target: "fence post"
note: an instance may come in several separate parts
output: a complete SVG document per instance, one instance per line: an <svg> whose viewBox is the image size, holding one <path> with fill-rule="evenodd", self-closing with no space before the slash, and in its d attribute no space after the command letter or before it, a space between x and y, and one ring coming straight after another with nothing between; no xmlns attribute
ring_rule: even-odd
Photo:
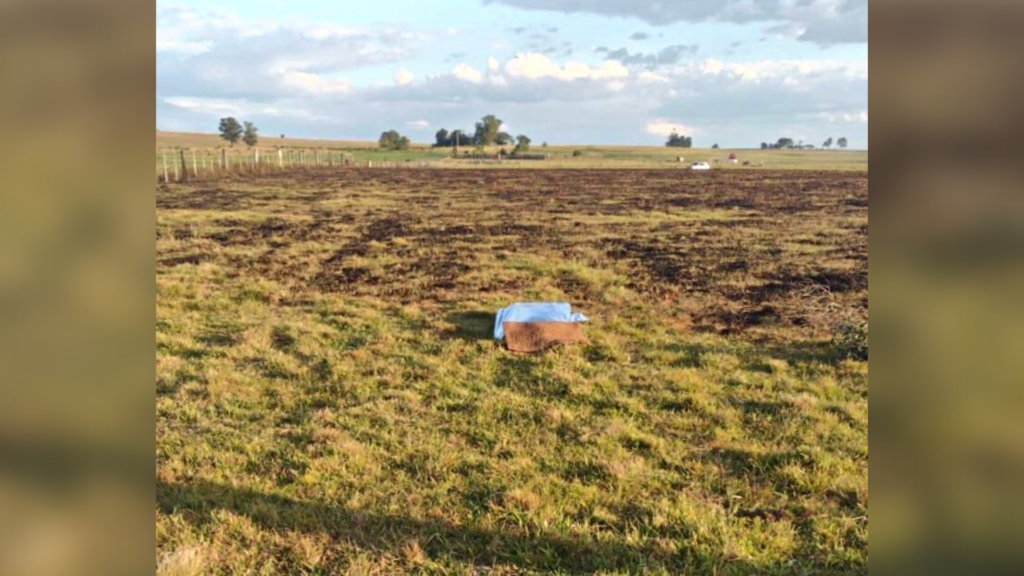
<svg viewBox="0 0 1024 576"><path fill-rule="evenodd" d="M221 168L226 171L227 167L227 162L226 149L222 148L221 151Z"/></svg>
<svg viewBox="0 0 1024 576"><path fill-rule="evenodd" d="M259 155L258 148L254 148L254 167L258 172L259 164Z"/></svg>
<svg viewBox="0 0 1024 576"><path fill-rule="evenodd" d="M198 178L198 172L195 149L194 151L194 149L190 152L192 152L192 156L193 176L197 178Z"/></svg>
<svg viewBox="0 0 1024 576"><path fill-rule="evenodd" d="M168 174L167 161L166 152L163 152L162 155L163 168L163 172L164 182L167 183L169 182Z"/></svg>
<svg viewBox="0 0 1024 576"><path fill-rule="evenodd" d="M188 174L187 166L184 151L182 148L179 152L182 176L186 181L188 178L187 174Z"/></svg>
<svg viewBox="0 0 1024 576"><path fill-rule="evenodd" d="M284 167L283 166L283 151L282 149L278 149L278 153L279 169Z"/></svg>

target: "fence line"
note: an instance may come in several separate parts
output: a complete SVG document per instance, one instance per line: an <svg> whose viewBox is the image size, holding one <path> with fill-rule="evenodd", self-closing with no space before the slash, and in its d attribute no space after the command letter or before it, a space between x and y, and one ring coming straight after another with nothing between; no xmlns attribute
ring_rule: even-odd
<svg viewBox="0 0 1024 576"><path fill-rule="evenodd" d="M258 174L297 169L315 169L357 167L388 169L423 168L434 166L436 162L418 161L379 161L369 160L357 161L350 153L334 150L277 148L276 154L260 153L260 149L188 149L191 159L191 170L186 155L186 149L162 149L158 151L157 182L178 182L207 179L230 175Z"/></svg>

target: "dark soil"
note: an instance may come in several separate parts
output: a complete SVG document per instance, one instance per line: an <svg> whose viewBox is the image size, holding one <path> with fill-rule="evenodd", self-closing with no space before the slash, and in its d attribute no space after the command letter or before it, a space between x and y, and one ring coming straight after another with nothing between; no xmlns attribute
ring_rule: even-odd
<svg viewBox="0 0 1024 576"><path fill-rule="evenodd" d="M673 303L699 297L702 311L693 318L696 328L732 333L773 326L812 329L807 289L823 290L851 309L866 313L868 180L864 173L739 171L699 174L673 170L462 170L414 169L390 170L350 168L320 173L278 173L251 179L219 182L218 187L184 184L157 189L157 209L231 212L200 227L177 227L160 232L177 240L176 252L156 255L161 268L211 261L226 268L226 275L253 274L284 284L300 299L317 293L380 297L400 303L458 301L474 294L501 292L517 297L536 280L515 267L521 260L578 261L591 267L625 271L625 287L643 295ZM576 303L598 297L577 277L559 272L549 281ZM488 273L478 273L486 261Z"/></svg>

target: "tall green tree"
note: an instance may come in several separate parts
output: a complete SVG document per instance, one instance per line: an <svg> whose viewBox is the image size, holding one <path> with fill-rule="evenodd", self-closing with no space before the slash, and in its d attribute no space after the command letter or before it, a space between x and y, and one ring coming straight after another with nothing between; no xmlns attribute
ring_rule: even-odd
<svg viewBox="0 0 1024 576"><path fill-rule="evenodd" d="M833 139L834 138L830 137L823 143L823 148L827 148L826 149L830 148L833 144Z"/></svg>
<svg viewBox="0 0 1024 576"><path fill-rule="evenodd" d="M258 141L258 128L251 122L246 121L244 124L244 129L242 139L245 144L249 147L252 147L256 145Z"/></svg>
<svg viewBox="0 0 1024 576"><path fill-rule="evenodd" d="M687 136L680 136L677 132L673 131L668 138L665 145L669 147L692 148L692 138Z"/></svg>
<svg viewBox="0 0 1024 576"><path fill-rule="evenodd" d="M244 131L242 126L234 117L220 118L219 127L220 137L230 143L232 147L242 136Z"/></svg>
<svg viewBox="0 0 1024 576"><path fill-rule="evenodd" d="M838 147L843 149L847 148L848 144L848 141L846 137L842 137L838 139L837 143Z"/></svg>
<svg viewBox="0 0 1024 576"><path fill-rule="evenodd" d="M483 117L480 122L476 123L474 139L476 144L484 146L495 145L503 122L491 113Z"/></svg>
<svg viewBox="0 0 1024 576"><path fill-rule="evenodd" d="M382 133L378 143L381 149L395 151L408 149L410 141L407 137L400 135L395 129Z"/></svg>
<svg viewBox="0 0 1024 576"><path fill-rule="evenodd" d="M513 154L520 153L524 153L528 152L530 148L531 140L528 136L524 135L518 135L517 138L517 143L513 151Z"/></svg>
<svg viewBox="0 0 1024 576"><path fill-rule="evenodd" d="M447 147L451 145L451 138L448 131L442 127L435 135L435 147Z"/></svg>

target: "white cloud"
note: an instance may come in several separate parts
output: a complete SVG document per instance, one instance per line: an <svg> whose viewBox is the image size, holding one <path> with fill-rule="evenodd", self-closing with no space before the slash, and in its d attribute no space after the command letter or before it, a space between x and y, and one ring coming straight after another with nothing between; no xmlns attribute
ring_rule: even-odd
<svg viewBox="0 0 1024 576"><path fill-rule="evenodd" d="M259 113L268 116L278 118L324 119L324 117L313 114L307 110L296 108L287 108L266 107L259 109Z"/></svg>
<svg viewBox="0 0 1024 576"><path fill-rule="evenodd" d="M473 83L480 83L483 79L483 74L466 64L462 63L457 66L453 69L452 74L458 79Z"/></svg>
<svg viewBox="0 0 1024 576"><path fill-rule="evenodd" d="M348 81L338 77L340 72L385 64L409 58L418 50L418 36L400 28L367 29L350 27L327 22L276 22L242 18L229 12L216 9L170 8L157 7L157 96L195 96L211 98L224 97L264 100L304 95L346 94L352 88Z"/></svg>
<svg viewBox="0 0 1024 576"><path fill-rule="evenodd" d="M395 72L394 78L395 84L400 86L404 86L412 83L414 79L414 75L410 72L403 68L401 68Z"/></svg>
<svg viewBox="0 0 1024 576"><path fill-rule="evenodd" d="M346 93L351 90L351 83L346 80L327 79L316 74L292 70L280 70L278 74L283 85L293 90L316 95Z"/></svg>
<svg viewBox="0 0 1024 576"><path fill-rule="evenodd" d="M644 83L652 83L657 82L662 83L666 83L670 82L668 77L658 73L651 71L646 70L639 73L639 80Z"/></svg>
<svg viewBox="0 0 1024 576"><path fill-rule="evenodd" d="M823 113L816 116L831 123L862 124L868 124L868 111L855 112Z"/></svg>
<svg viewBox="0 0 1024 576"><path fill-rule="evenodd" d="M634 17L656 26L667 25L677 22L722 22L745 23L755 22L776 23L767 30L772 33L785 35L795 39L823 44L867 42L868 0L741 0L718 2L703 0L485 0L485 3L500 3L520 8L568 13L586 13L618 17Z"/></svg>
<svg viewBox="0 0 1024 576"><path fill-rule="evenodd" d="M843 76L850 80L868 80L868 62L858 61L818 60L767 60L751 62L723 62L713 59L708 59L703 61L674 68L673 74L686 77L705 76L727 76L743 82L756 83L766 80L788 80L789 85L796 86L801 84L803 79L816 76Z"/></svg>
<svg viewBox="0 0 1024 576"><path fill-rule="evenodd" d="M529 52L518 54L512 59L505 63L505 72L512 77L521 77L531 79L550 77L562 80L618 78L623 78L629 75L628 70L620 62L612 60L606 61L598 68L592 68L587 64L576 62L568 62L562 67L543 54Z"/></svg>
<svg viewBox="0 0 1024 576"><path fill-rule="evenodd" d="M202 114L209 114L242 115L244 108L240 102L221 99L196 98L188 97L172 97L164 99L165 102L179 108Z"/></svg>
<svg viewBox="0 0 1024 576"><path fill-rule="evenodd" d="M867 140L867 61L819 59L727 61L660 61L650 66L604 54L602 62L527 51L511 58L466 55L456 57L448 73L434 75L414 66L424 37L417 32L393 27L356 28L324 22L242 20L221 10L158 10L157 93L157 125L161 128L212 130L218 117L232 115L257 122L266 132L339 138L376 138L383 128L397 125L409 131L471 126L473 119L493 112L515 123L516 130L540 139L585 143L654 144L675 128L692 136L699 125L701 144L750 145L788 135L818 142L838 130L859 145ZM352 83L350 71L365 68L383 69L395 75ZM430 32L432 41L446 40L441 29ZM481 69L474 68L468 58L480 58ZM416 74L407 84L403 71Z"/></svg>
<svg viewBox="0 0 1024 576"><path fill-rule="evenodd" d="M665 120L656 120L647 123L643 130L648 134L668 137L671 133L675 132L681 135L690 136L701 132L694 127Z"/></svg>

